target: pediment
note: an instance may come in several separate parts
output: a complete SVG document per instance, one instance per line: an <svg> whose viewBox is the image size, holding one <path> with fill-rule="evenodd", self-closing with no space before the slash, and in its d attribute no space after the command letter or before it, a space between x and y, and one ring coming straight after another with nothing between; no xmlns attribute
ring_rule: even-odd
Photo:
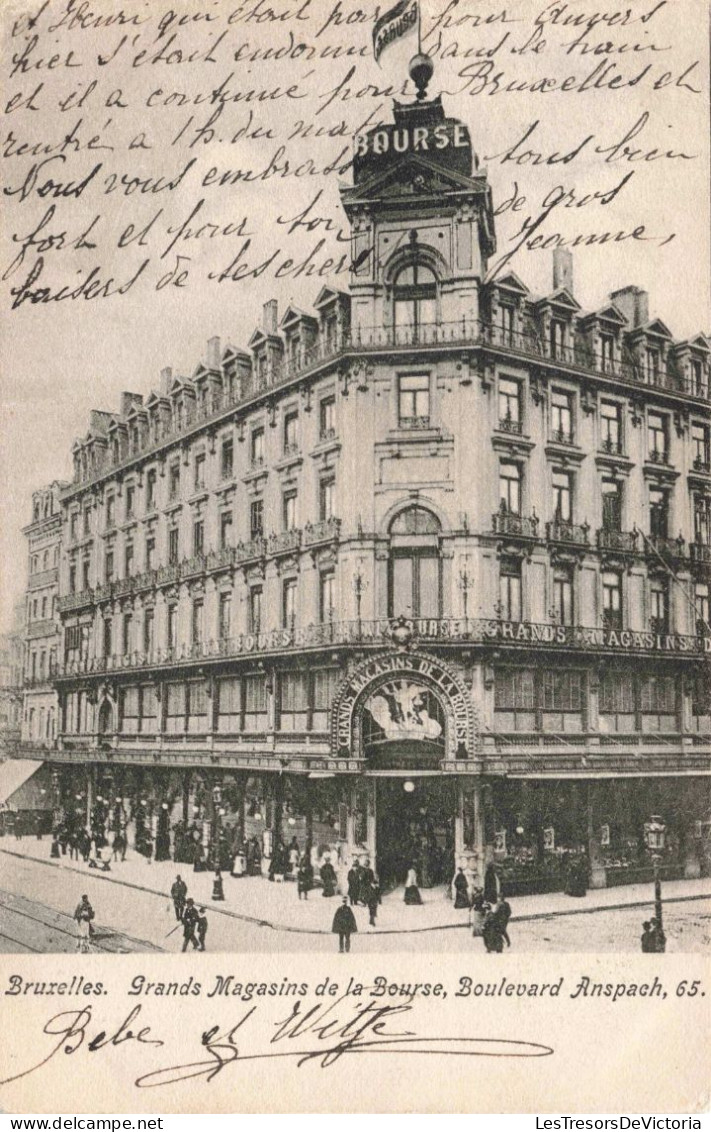
<svg viewBox="0 0 711 1132"><path fill-rule="evenodd" d="M501 277L496 279L495 284L499 289L503 289L526 297L530 292L526 286L514 272L509 272Z"/></svg>
<svg viewBox="0 0 711 1132"><path fill-rule="evenodd" d="M344 190L343 202L355 204L360 200L385 199L396 199L402 197L428 197L451 193L467 193L480 192L484 184L483 178L474 179L444 168L436 163L419 155L407 155L399 162L355 187Z"/></svg>
<svg viewBox="0 0 711 1132"><path fill-rule="evenodd" d="M645 330L648 333L667 338L671 340L672 336L671 332L661 319L654 319L646 325Z"/></svg>
<svg viewBox="0 0 711 1132"><path fill-rule="evenodd" d="M351 298L347 293L325 285L320 291L313 304L314 309L318 310L322 307L329 305L335 301L341 301Z"/></svg>
<svg viewBox="0 0 711 1132"><path fill-rule="evenodd" d="M543 301L555 306L564 308L572 312L579 312L582 308L570 291L566 288L560 288L552 294L544 299Z"/></svg>
<svg viewBox="0 0 711 1132"><path fill-rule="evenodd" d="M613 322L617 325L623 327L627 325L627 320L620 310L614 304L610 304L599 310L593 313L590 317L594 317L602 321Z"/></svg>
<svg viewBox="0 0 711 1132"><path fill-rule="evenodd" d="M314 316L299 308L293 305L289 305L280 322L280 328L286 328L289 324L305 321L313 324L317 321Z"/></svg>

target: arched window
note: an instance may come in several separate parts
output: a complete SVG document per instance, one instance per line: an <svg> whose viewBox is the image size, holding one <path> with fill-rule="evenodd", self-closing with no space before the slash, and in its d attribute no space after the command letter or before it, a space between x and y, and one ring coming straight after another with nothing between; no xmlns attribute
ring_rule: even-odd
<svg viewBox="0 0 711 1132"><path fill-rule="evenodd" d="M400 512L390 525L391 544L389 568L389 613L391 617L404 616L410 618L438 618L441 614L441 566L439 540L441 525L433 513L420 506L412 506Z"/></svg>
<svg viewBox="0 0 711 1132"><path fill-rule="evenodd" d="M410 340L426 339L428 327L433 328L437 321L437 281L432 269L416 261L401 269L397 276L394 285L394 321L396 332Z"/></svg>

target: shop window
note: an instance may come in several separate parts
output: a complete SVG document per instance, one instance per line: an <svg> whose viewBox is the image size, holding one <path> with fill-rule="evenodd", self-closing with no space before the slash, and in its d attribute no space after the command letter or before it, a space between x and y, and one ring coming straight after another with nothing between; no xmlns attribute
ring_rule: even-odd
<svg viewBox="0 0 711 1132"><path fill-rule="evenodd" d="M416 261L400 270L395 280L393 290L394 321L396 341L405 343L427 339L428 334L437 322L437 279L431 269Z"/></svg>
<svg viewBox="0 0 711 1132"><path fill-rule="evenodd" d="M541 705L544 711L563 712L580 712L582 708L582 686L583 674L578 671L544 671L542 683L542 700Z"/></svg>
<svg viewBox="0 0 711 1132"><path fill-rule="evenodd" d="M642 675L640 686L640 710L642 714L642 729L646 732L676 731L676 684L674 676L656 675Z"/></svg>
<svg viewBox="0 0 711 1132"><path fill-rule="evenodd" d="M533 670L502 668L495 671L495 710L497 714L496 730L514 730L533 731L536 726L535 680Z"/></svg>
<svg viewBox="0 0 711 1132"><path fill-rule="evenodd" d="M304 731L307 727L308 699L308 674L304 672L285 672L279 675L279 709L280 729L286 731Z"/></svg>
<svg viewBox="0 0 711 1132"><path fill-rule="evenodd" d="M140 715L139 728L142 733L147 734L155 734L158 729L158 703L156 690L154 686L150 685L142 685L140 690L141 694L140 701Z"/></svg>

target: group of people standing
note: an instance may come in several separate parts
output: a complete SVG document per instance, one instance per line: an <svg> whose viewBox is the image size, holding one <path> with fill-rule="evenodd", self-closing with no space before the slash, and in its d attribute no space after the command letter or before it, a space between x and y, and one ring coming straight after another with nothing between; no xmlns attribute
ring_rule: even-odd
<svg viewBox="0 0 711 1132"><path fill-rule="evenodd" d="M370 864L363 864L356 858L347 874L348 892L348 899L350 906L361 905L368 907L370 925L375 927L378 907L381 901L381 893L379 881Z"/></svg>
<svg viewBox="0 0 711 1132"><path fill-rule="evenodd" d="M178 874L171 888L170 894L172 899L176 920L183 926L183 942L182 951L185 952L191 942L194 950L205 951L205 942L208 926L206 911L204 906L197 907L193 898L187 896L188 888L182 877Z"/></svg>
<svg viewBox="0 0 711 1132"><path fill-rule="evenodd" d="M485 871L483 887L479 882L475 872L462 866L458 868L452 883L452 889L455 909L469 909L472 935L482 937L487 952L502 952L505 943L509 948L508 924L511 916L511 906L505 898L497 872L493 865L488 864Z"/></svg>

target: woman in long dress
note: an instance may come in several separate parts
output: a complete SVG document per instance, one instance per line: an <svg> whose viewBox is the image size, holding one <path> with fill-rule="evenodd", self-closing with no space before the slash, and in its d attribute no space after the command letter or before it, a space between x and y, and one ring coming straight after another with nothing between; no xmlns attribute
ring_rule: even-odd
<svg viewBox="0 0 711 1132"><path fill-rule="evenodd" d="M470 907L469 889L467 878L462 867L460 865L453 881L453 887L455 895L454 906L455 909L462 909Z"/></svg>
<svg viewBox="0 0 711 1132"><path fill-rule="evenodd" d="M415 868L411 866L407 874L405 887L404 902L409 905L422 905L422 900L421 895L417 883L417 876Z"/></svg>
<svg viewBox="0 0 711 1132"><path fill-rule="evenodd" d="M334 868L329 858L327 858L321 867L320 872L323 887L322 890L322 896L327 897L334 897L335 891L337 880L337 876Z"/></svg>

